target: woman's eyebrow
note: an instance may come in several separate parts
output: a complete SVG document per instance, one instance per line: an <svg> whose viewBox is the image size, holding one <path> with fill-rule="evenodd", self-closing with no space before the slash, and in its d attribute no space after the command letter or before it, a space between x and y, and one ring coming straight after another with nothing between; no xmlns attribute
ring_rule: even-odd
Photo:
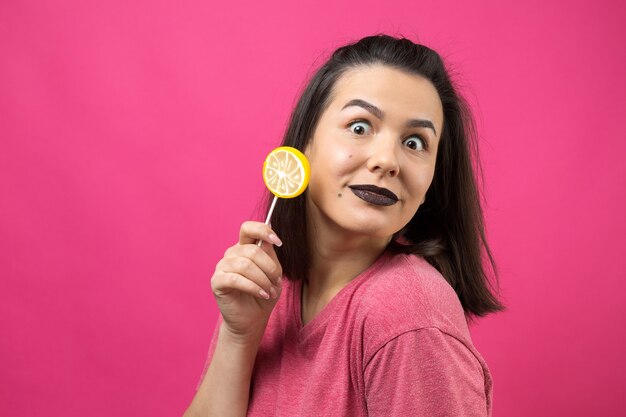
<svg viewBox="0 0 626 417"><path fill-rule="evenodd" d="M385 113L380 109L374 105L364 100L360 99L351 99L347 104L343 106L342 110L348 107L353 106L357 106L362 108L369 112L382 121L385 117ZM436 137L437 134L434 125L431 121L423 119L412 119L406 122L406 127L410 128L421 127L432 129Z"/></svg>

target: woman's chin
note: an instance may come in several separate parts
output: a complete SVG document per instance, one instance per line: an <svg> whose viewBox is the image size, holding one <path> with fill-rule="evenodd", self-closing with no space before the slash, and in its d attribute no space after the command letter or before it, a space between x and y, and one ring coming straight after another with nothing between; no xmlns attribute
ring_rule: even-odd
<svg viewBox="0 0 626 417"><path fill-rule="evenodd" d="M370 220L358 221L358 219L350 219L352 220L341 225L343 230L348 234L358 237L370 237L377 240L382 240L391 238L395 230L389 222L377 222Z"/></svg>

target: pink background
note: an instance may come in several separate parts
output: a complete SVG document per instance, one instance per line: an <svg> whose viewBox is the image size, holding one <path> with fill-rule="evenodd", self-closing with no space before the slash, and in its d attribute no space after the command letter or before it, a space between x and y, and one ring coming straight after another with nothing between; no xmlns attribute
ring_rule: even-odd
<svg viewBox="0 0 626 417"><path fill-rule="evenodd" d="M240 222L257 216L257 205L264 189L259 170L266 153L278 144L296 96L309 75L336 46L374 32L403 34L437 49L453 65L477 115L486 179L488 234L500 266L502 294L509 311L485 319L471 328L474 342L487 361L494 376L494 416L623 416L623 389L626 384L625 285L626 179L624 120L626 116L626 6L620 1L520 1L516 2L402 1L211 2L207 1L1 1L0 7L0 416L179 416L190 402L201 372L217 312L208 281L222 252L236 240Z"/></svg>

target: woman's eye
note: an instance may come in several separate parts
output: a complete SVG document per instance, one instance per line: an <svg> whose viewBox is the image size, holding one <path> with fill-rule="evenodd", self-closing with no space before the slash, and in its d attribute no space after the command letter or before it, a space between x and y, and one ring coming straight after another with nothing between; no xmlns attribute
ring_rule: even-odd
<svg viewBox="0 0 626 417"><path fill-rule="evenodd" d="M356 121L354 122L353 122L349 125L349 129L354 133L358 135L362 135L367 134L369 133L371 128L369 124L370 123L368 123L364 121Z"/></svg>
<svg viewBox="0 0 626 417"><path fill-rule="evenodd" d="M413 136L406 139L402 142L403 144L411 149L420 151L425 149L425 143L423 139L419 137L415 136Z"/></svg>

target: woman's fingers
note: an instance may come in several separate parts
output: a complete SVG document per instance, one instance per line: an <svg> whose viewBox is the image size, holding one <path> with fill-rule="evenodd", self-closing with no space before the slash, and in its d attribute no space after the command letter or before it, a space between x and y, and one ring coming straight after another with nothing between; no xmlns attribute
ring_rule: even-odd
<svg viewBox="0 0 626 417"><path fill-rule="evenodd" d="M276 253L273 245L268 244L264 242L262 248L263 250L275 265L277 265L279 269L278 274L278 278L282 277L282 266L281 266Z"/></svg>
<svg viewBox="0 0 626 417"><path fill-rule="evenodd" d="M236 273L221 272L216 274L215 274L211 282L213 291L215 295L219 296L227 294L234 290L251 295L251 296L267 300L271 298L270 294L254 282Z"/></svg>
<svg viewBox="0 0 626 417"><path fill-rule="evenodd" d="M259 222L247 221L242 224L240 229L239 244L241 245L255 243L260 240L277 246L281 246L282 242L269 226Z"/></svg>
<svg viewBox="0 0 626 417"><path fill-rule="evenodd" d="M261 289L275 299L280 287L279 278L282 272L279 266L273 261L269 255L255 245L246 245L233 247L231 253L226 255L218 264L216 268L217 272L237 275L244 279L252 282ZM223 290L222 285L228 285L228 282L218 282L218 287Z"/></svg>
<svg viewBox="0 0 626 417"><path fill-rule="evenodd" d="M241 258L249 260L253 262L271 282L274 285L278 285L278 281L282 274L282 270L272 246L268 244L264 244L264 247L261 248L253 244L247 244L245 245L236 245L228 249L225 253L224 260L231 259ZM242 269L228 271L231 272L237 272L245 275L246 270ZM247 266L241 263L240 267L245 267Z"/></svg>
<svg viewBox="0 0 626 417"><path fill-rule="evenodd" d="M277 298L282 287L281 282L282 269L276 255L273 245L282 245L282 243L270 227L263 223L249 221L242 224L238 243L225 251L224 257L217 263L215 273L212 278L211 285L215 295L220 296L228 294L234 290L262 299ZM257 240L263 242L261 247L256 245Z"/></svg>

